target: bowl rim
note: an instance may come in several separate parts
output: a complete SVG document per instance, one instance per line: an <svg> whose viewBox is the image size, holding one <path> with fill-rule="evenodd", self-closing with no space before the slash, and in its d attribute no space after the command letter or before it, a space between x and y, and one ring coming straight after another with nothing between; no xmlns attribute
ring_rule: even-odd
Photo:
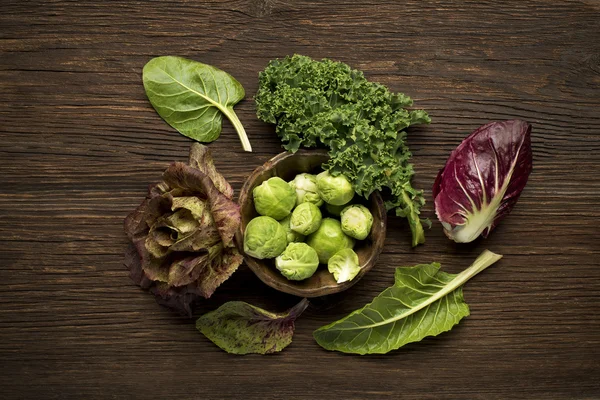
<svg viewBox="0 0 600 400"><path fill-rule="evenodd" d="M378 192L373 192L369 198L369 201L374 201L381 214L380 229L382 232L371 245L375 250L370 252L369 256L365 261L358 274L354 279L340 284L326 285L314 288L300 288L291 284L273 279L272 277L263 272L264 265L260 263L254 258L244 253L243 240L244 234L242 221L240 221L240 226L235 234L235 242L238 249L247 265L262 282L275 289L282 292L302 297L318 297L341 292L348 289L359 281L365 274L371 270L376 263L383 248L386 235L387 225L387 212L381 196ZM256 168L246 179L242 187L238 201L241 210L243 205L251 194L250 187L263 172L271 169L280 162L288 158L311 155L320 155L329 157L327 151L322 149L301 149L294 153L286 151L278 154Z"/></svg>

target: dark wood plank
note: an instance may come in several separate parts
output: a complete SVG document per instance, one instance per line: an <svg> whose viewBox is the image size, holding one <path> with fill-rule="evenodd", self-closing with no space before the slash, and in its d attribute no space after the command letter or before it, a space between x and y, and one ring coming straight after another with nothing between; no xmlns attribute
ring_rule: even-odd
<svg viewBox="0 0 600 400"><path fill-rule="evenodd" d="M600 116L600 3L594 0L554 2L528 0L507 2L409 1L286 1L104 2L51 0L23 2L1 1L0 28L0 394L2 398L104 398L313 399L317 398L498 399L590 399L600 397L600 228ZM281 151L274 129L256 120L252 98L257 88L257 75L269 60L296 52L344 61L364 71L368 77L407 94L432 115L433 124L409 131L417 175L414 183L430 196L433 179L449 153L469 131L490 120L518 117L533 123L534 172L515 210L488 239L459 247L445 238L437 222L427 234L427 244L411 250L406 222L390 216L386 247L377 266L348 292L315 300L298 322L293 344L277 355L235 357L222 352L195 330L193 321L171 314L130 282L120 260L126 244L122 218L140 202L149 183L156 181L169 162L185 160L190 142L163 123L147 102L141 83L141 68L153 56L169 54L185 56L220 67L235 76L246 87L247 99L235 107L249 134L256 152L244 155L232 127L225 122L222 136L211 145L218 167L238 191L252 169ZM473 313L452 331L382 356L350 356L323 351L312 339L312 330L365 304L392 281L394 267L438 260L452 273L466 267L486 247L506 257L467 285L464 293ZM284 310L298 300L266 287L244 266L195 312L197 316L235 298L274 310ZM430 201L423 213L435 220Z"/></svg>

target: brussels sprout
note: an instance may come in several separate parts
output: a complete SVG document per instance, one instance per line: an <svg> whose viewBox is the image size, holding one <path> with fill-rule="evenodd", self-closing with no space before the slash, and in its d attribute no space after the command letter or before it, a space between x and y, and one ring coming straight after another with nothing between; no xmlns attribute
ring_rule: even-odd
<svg viewBox="0 0 600 400"><path fill-rule="evenodd" d="M370 232L373 222L373 217L368 208L362 205L350 205L341 211L341 223L342 231L349 236L359 240L362 240L366 238Z"/></svg>
<svg viewBox="0 0 600 400"><path fill-rule="evenodd" d="M320 209L314 203L302 203L294 209L291 215L290 228L294 231L304 235L308 235L316 231L321 224L322 216Z"/></svg>
<svg viewBox="0 0 600 400"><path fill-rule="evenodd" d="M325 203L325 207L327 212L332 215L335 216L339 217L341 213L341 211L347 206L345 205L338 206L327 203Z"/></svg>
<svg viewBox="0 0 600 400"><path fill-rule="evenodd" d="M316 250L320 262L326 264L332 255L344 248L352 248L354 245L354 240L342 232L340 222L331 218L324 218L321 223L317 231L307 237L307 244Z"/></svg>
<svg viewBox="0 0 600 400"><path fill-rule="evenodd" d="M358 255L351 249L347 248L339 251L330 258L328 262L328 271L333 274L338 284L341 283L353 280L360 270Z"/></svg>
<svg viewBox="0 0 600 400"><path fill-rule="evenodd" d="M289 185L295 190L297 198L296 205L299 205L305 202L309 202L314 204L318 207L322 205L323 201L321 197L318 192L317 185L317 181L316 176L306 173L301 173L294 178L294 180L290 181Z"/></svg>
<svg viewBox="0 0 600 400"><path fill-rule="evenodd" d="M303 280L312 276L315 272L319 264L319 259L316 251L305 243L290 243L286 248L282 254L277 257L275 261L276 267L288 280Z"/></svg>
<svg viewBox="0 0 600 400"><path fill-rule="evenodd" d="M244 252L249 255L258 259L273 258L277 256L283 252L287 245L287 236L284 228L273 218L266 216L260 216L251 220L246 227L244 237Z"/></svg>
<svg viewBox="0 0 600 400"><path fill-rule="evenodd" d="M279 222L280 224L284 229L286 233L288 243L295 242L302 242L305 240L305 236L299 233L292 230L291 230L290 226L291 214L280 221Z"/></svg>
<svg viewBox="0 0 600 400"><path fill-rule="evenodd" d="M277 220L280 220L289 215L296 202L296 194L289 184L279 177L272 177L253 189L253 197L256 211L261 215L271 217Z"/></svg>
<svg viewBox="0 0 600 400"><path fill-rule="evenodd" d="M318 191L322 199L327 203L334 205L343 205L348 203L354 196L354 190L351 184L344 175L333 176L326 171L325 171L317 175L317 185Z"/></svg>

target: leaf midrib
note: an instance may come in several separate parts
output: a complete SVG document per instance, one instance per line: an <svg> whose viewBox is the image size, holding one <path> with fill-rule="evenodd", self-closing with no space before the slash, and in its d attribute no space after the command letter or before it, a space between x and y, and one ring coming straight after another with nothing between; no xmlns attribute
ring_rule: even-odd
<svg viewBox="0 0 600 400"><path fill-rule="evenodd" d="M219 103L214 101L209 97L197 91L180 81L163 69L162 71L170 78L175 82L184 88L193 93L199 96L204 99L217 108L225 115L229 116L229 113L226 107ZM217 94L220 99L220 94L218 90L216 90ZM216 86L216 79L215 84ZM203 84L204 86L204 81Z"/></svg>
<svg viewBox="0 0 600 400"><path fill-rule="evenodd" d="M336 328L340 331L347 331L361 329L369 329L374 328L392 323L412 315L454 291L465 283L471 278L500 259L502 256L486 250L477 258L471 266L459 274L449 282L445 287L420 304L394 317L382 320L380 322L368 325L357 325L356 327Z"/></svg>

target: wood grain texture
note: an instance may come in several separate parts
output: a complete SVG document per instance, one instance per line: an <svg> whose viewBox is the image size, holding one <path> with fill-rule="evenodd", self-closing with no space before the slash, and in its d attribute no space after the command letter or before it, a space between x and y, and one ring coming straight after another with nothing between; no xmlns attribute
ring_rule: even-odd
<svg viewBox="0 0 600 400"><path fill-rule="evenodd" d="M201 398L206 399L378 399L384 397L414 399L600 399L600 121L600 3L596 1L363 1L222 0L173 2L157 1L0 1L0 377L1 399ZM407 222L390 216L385 248L376 267L347 292L316 299L299 320L292 345L276 356L228 356L194 330L193 321L171 314L130 282L121 261L126 242L121 221L141 200L149 183L156 181L169 162L185 160L191 142L161 121L146 99L141 82L141 68L151 57L170 54L189 57L227 70L244 85L248 98L235 107L256 152L244 154L233 129L226 121L221 138L211 145L218 167L238 192L249 173L281 150L273 128L256 120L252 98L257 88L257 74L269 60L296 52L343 61L364 71L366 76L407 94L431 114L433 124L409 131L417 176L414 183L429 195L434 176L452 149L474 128L493 119L523 118L533 124L534 170L517 206L488 239L458 246L445 239L438 222L427 233L427 244L412 250ZM452 331L382 356L351 356L323 351L312 339L313 330L365 304L392 282L394 267L438 260L451 273L466 267L485 247L506 257L467 284L464 293L473 313ZM235 298L281 312L298 300L266 287L244 266L197 310L197 316ZM423 213L434 220L431 202Z"/></svg>

